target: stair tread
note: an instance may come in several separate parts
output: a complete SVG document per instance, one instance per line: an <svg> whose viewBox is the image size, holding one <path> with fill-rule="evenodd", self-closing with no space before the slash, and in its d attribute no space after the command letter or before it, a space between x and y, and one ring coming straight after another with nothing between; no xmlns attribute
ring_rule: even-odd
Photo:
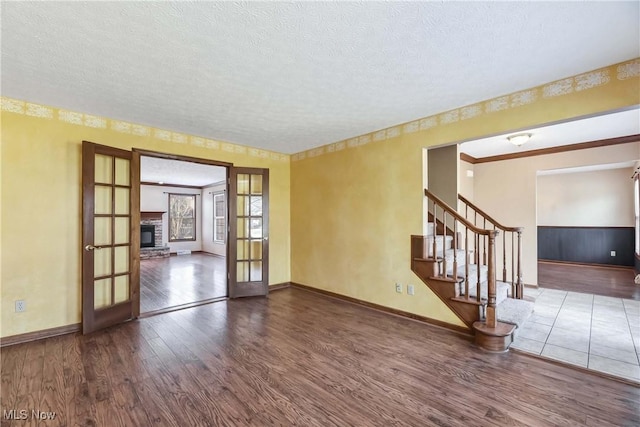
<svg viewBox="0 0 640 427"><path fill-rule="evenodd" d="M471 297L468 298L464 296L459 296L461 297L454 297L450 299L453 301L460 302L481 306L479 305L483 305L487 302L486 301L482 301L478 302L475 298L471 298Z"/></svg>
<svg viewBox="0 0 640 427"><path fill-rule="evenodd" d="M502 322L498 320L496 328L489 328L484 321L480 321L474 322L473 327L476 331L486 335L493 336L507 336L511 334L516 327L512 324Z"/></svg>
<svg viewBox="0 0 640 427"><path fill-rule="evenodd" d="M499 281L496 281L496 286L497 304L503 301L508 295L511 285L507 283ZM488 285L486 281L481 282L481 298L488 298ZM469 297L477 297L477 288L476 283L469 283ZM465 295L464 285L462 284L460 292L461 295Z"/></svg>
<svg viewBox="0 0 640 427"><path fill-rule="evenodd" d="M457 283L459 284L460 282L460 278L458 278L458 282L457 282L451 277L445 277L431 276L427 279L430 280L436 280L444 282L449 282L454 284Z"/></svg>
<svg viewBox="0 0 640 427"><path fill-rule="evenodd" d="M523 325L533 312L534 308L534 303L521 299L507 298L497 305L496 311L498 320L502 322L514 324L519 328Z"/></svg>

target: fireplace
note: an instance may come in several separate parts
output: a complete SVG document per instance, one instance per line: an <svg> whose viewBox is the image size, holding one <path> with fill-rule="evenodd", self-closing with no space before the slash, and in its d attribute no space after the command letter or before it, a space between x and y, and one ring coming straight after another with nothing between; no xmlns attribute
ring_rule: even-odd
<svg viewBox="0 0 640 427"><path fill-rule="evenodd" d="M162 217L165 212L157 211L140 211L141 218L140 251L140 260L166 258L170 256L170 250L169 246L163 245L163 221Z"/></svg>
<svg viewBox="0 0 640 427"><path fill-rule="evenodd" d="M141 248L155 247L155 225L141 224L141 232L140 236Z"/></svg>

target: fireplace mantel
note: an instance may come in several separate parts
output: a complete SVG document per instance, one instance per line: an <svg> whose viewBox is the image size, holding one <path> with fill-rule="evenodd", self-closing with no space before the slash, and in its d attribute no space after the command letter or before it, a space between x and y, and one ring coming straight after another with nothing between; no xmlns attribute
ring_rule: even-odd
<svg viewBox="0 0 640 427"><path fill-rule="evenodd" d="M165 211L142 211L141 210L140 215L141 220L161 220L163 214L167 212Z"/></svg>

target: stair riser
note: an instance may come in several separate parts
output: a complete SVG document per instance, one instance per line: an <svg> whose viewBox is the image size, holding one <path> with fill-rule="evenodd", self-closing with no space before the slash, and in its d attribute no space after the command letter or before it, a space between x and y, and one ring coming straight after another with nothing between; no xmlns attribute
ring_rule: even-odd
<svg viewBox="0 0 640 427"><path fill-rule="evenodd" d="M496 294L496 305L498 305L509 297L509 287L501 287L497 285ZM488 286L487 282L483 282L481 285L481 299L488 300L488 294L487 290ZM470 297L475 299L477 295L477 287L476 283L469 283L469 291ZM464 296L465 294L464 283L459 286L459 296Z"/></svg>
<svg viewBox="0 0 640 427"><path fill-rule="evenodd" d="M436 248L436 253L438 257L442 257L447 251L451 250L452 244L452 237L448 236L435 236ZM433 247L434 237L430 236L425 239L425 252L429 257L433 257Z"/></svg>

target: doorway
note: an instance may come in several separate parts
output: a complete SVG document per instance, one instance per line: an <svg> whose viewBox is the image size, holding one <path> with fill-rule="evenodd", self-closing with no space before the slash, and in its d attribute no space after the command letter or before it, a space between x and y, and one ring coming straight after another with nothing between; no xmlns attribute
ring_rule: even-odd
<svg viewBox="0 0 640 427"><path fill-rule="evenodd" d="M227 166L144 155L140 159L140 210L141 214L140 267L140 313L145 315L226 298L228 294L227 283L227 186L229 170Z"/></svg>
<svg viewBox="0 0 640 427"><path fill-rule="evenodd" d="M536 180L536 211L538 243L538 286L544 288L585 293L608 297L640 300L640 290L634 283L634 184L632 180L634 161L623 162L588 166L537 171Z"/></svg>
<svg viewBox="0 0 640 427"><path fill-rule="evenodd" d="M145 255L145 259L168 259L169 263L162 263L149 270L155 273L159 284L193 285L190 291L172 290L159 307L148 308L147 314L173 310L206 303L229 297L266 296L268 292L269 169L245 168L222 162L134 149L130 151L83 141L82 162L82 330L86 334L141 316L141 252L151 251L156 258ZM190 163L224 168L224 180L190 188L185 183L175 192L167 191L169 172L165 171L153 181L144 182L167 199L167 204L147 205L141 210L141 158L147 158L178 161L169 165L171 172ZM226 247L222 254L203 253L203 234L219 244L223 235ZM208 255L222 259L216 266L202 260ZM210 206L211 212L203 227L203 206ZM162 277L171 278L164 284ZM164 277L159 271L169 272ZM152 224L160 227L143 227Z"/></svg>

